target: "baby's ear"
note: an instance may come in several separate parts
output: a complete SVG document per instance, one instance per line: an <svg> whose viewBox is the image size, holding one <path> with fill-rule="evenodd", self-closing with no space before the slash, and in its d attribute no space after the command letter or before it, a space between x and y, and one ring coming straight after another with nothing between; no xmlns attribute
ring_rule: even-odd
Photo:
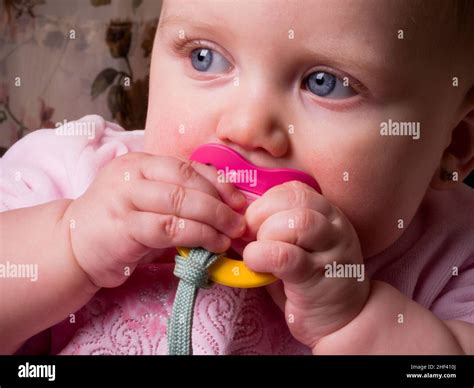
<svg viewBox="0 0 474 388"><path fill-rule="evenodd" d="M432 179L431 186L432 188L440 190L450 189L456 184L464 180L474 168L474 86L467 95L464 101L464 116L456 127L452 131L451 136L451 140L448 146L445 150L440 161L440 165Z"/></svg>

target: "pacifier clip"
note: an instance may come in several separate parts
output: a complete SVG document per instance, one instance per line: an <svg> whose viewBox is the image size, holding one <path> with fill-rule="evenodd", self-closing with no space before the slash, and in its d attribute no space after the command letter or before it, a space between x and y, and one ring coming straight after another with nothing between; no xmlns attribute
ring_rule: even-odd
<svg viewBox="0 0 474 388"><path fill-rule="evenodd" d="M202 248L192 248L188 257L183 257L179 255L175 255L175 262L174 275L180 279L177 290L172 310L171 316L168 322L168 349L170 355L192 355L192 327L194 306L198 288L209 288L211 285L208 275L208 267L214 263L220 256L210 252Z"/></svg>

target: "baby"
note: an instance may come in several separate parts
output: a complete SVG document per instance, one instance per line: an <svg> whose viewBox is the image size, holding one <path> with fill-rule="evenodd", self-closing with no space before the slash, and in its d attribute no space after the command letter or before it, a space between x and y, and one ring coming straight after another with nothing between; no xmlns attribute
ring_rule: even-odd
<svg viewBox="0 0 474 388"><path fill-rule="evenodd" d="M241 253L245 264L254 271L273 273L279 280L266 288L240 289L217 285L199 292L194 318L193 345L195 354L474 354L474 297L473 192L461 182L474 168L474 34L467 21L473 19L472 4L461 0L428 2L391 0L323 1L164 1L152 57L148 116L145 131L127 132L95 115L68 125L90 125L95 136L57 136L55 130L38 130L15 144L1 160L1 262L5 267L29 263L38 268L37 280L0 278L0 353L119 354L166 354L166 326L178 282L172 273L176 246L203 247L214 252L228 251L232 239L242 238L251 241ZM323 194L296 180L271 188L245 210L245 199L232 183L219 181L217 168L187 160L195 148L205 143L219 143L232 148L254 164L262 167L299 169L315 177ZM357 278L344 269L359 268Z"/></svg>

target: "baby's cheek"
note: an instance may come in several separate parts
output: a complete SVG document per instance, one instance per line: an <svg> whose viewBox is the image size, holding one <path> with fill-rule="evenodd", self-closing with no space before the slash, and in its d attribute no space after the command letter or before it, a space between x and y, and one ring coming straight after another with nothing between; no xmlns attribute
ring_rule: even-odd
<svg viewBox="0 0 474 388"><path fill-rule="evenodd" d="M409 206L412 204L402 202L397 198L393 198L393 193L389 193L379 192L360 196L365 196L366 200L361 202L352 200L351 198L342 201L341 209L346 215L354 227L358 235L364 257L369 257L384 250L396 241L402 234L414 215L415 206Z"/></svg>
<svg viewBox="0 0 474 388"><path fill-rule="evenodd" d="M389 246L399 238L410 222L425 192L427 183L419 179L420 173L405 166L401 166L400 160L406 159L406 155L401 156L402 151L391 149L386 145L382 147L371 144L360 143L360 145L352 144L352 152L341 145L340 152L333 157L327 157L323 160L313 162L320 168L314 171L314 175L320 184L324 195L332 205L337 206L346 216L354 227L359 238L364 256L368 257L381 251ZM384 149L383 153L378 152L379 149Z"/></svg>
<svg viewBox="0 0 474 388"><path fill-rule="evenodd" d="M154 120L148 119L145 131L144 146L144 151L148 153L159 155L170 155L174 154L178 151L177 149L181 143L179 138L179 134L176 122L169 120Z"/></svg>
<svg viewBox="0 0 474 388"><path fill-rule="evenodd" d="M184 157L190 154L195 146L201 142L199 138L202 134L199 128L206 128L201 117L200 110L192 96L182 92L187 89L179 85L181 77L176 74L175 66L170 67L161 56L153 57L152 66L152 75L150 82L148 108L144 143L144 151L152 154Z"/></svg>
<svg viewBox="0 0 474 388"><path fill-rule="evenodd" d="M145 142L144 151L154 154L173 156L177 156L185 158L191 155L192 151L199 145L211 141L213 137L213 130L215 127L215 115L211 114L196 103L200 99L189 100L191 97L182 98L178 92L172 93L166 91L177 89L171 86L167 89L159 90L154 90L150 95L145 134Z"/></svg>
<svg viewBox="0 0 474 388"><path fill-rule="evenodd" d="M403 233L410 223L424 195L425 188L420 185L409 185L410 178L397 176L397 171L393 170L391 176L379 171L373 171L369 174L361 172L358 178L356 171L352 175L353 182L334 183L325 193L326 197L345 214L355 228L360 241L364 257L369 257L384 250L396 241Z"/></svg>
<svg viewBox="0 0 474 388"><path fill-rule="evenodd" d="M199 129L199 120L195 119L194 121L181 119L184 117L188 117L177 111L173 113L166 113L166 107L159 107L160 113L153 114L148 116L145 133L144 146L144 151L153 154L160 155L186 157L190 155L196 146L205 142L205 135Z"/></svg>

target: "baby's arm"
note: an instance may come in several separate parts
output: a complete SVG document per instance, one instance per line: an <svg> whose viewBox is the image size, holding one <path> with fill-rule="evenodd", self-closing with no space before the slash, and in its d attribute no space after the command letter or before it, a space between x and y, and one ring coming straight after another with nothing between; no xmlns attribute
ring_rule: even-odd
<svg viewBox="0 0 474 388"><path fill-rule="evenodd" d="M443 322L433 312L437 312L439 316L452 316L442 312L443 306L457 299L463 302L463 308L457 307L454 316L472 322L472 275L469 264L454 277L459 283L448 293L441 295L430 307L433 313L411 300L388 283L372 281L361 272L355 278L356 269L363 269L363 257L356 231L342 212L319 193L300 182L288 182L270 189L248 207L245 214L248 226L248 235L257 238L245 247L243 258L248 267L255 271L272 273L283 281L266 287L273 299L285 313L289 329L295 338L312 349L314 354L448 354L473 353L474 325L457 321ZM334 268L336 264L344 270L339 275ZM291 218L294 227L285 227Z"/></svg>
<svg viewBox="0 0 474 388"><path fill-rule="evenodd" d="M46 204L13 210L0 213L0 263L37 264L38 272L37 282L26 278L0 278L0 354L14 353L26 339L62 320L85 304L98 290L78 265L72 253L69 235L69 223L62 218L71 200L57 200Z"/></svg>
<svg viewBox="0 0 474 388"><path fill-rule="evenodd" d="M313 349L314 354L450 354L474 354L474 325L459 321L443 321L439 319L431 312L408 298L391 286L384 282L372 281L371 293L365 307L357 317L343 328L321 339Z"/></svg>
<svg viewBox="0 0 474 388"><path fill-rule="evenodd" d="M38 264L38 281L11 279L0 279L0 353L13 352L30 336L62 320L86 303L100 287L112 288L120 286L140 263L152 258L158 258L154 253L173 246L191 247L199 245L213 252L224 252L230 245L231 239L240 237L246 228L244 218L235 209L239 209L246 203L243 196L231 183L219 183L217 169L203 164L141 153L128 153L109 162L97 175L84 194L74 200L60 200L43 205L0 213L2 249L0 259L4 262ZM70 220L74 222L73 228L69 228Z"/></svg>

